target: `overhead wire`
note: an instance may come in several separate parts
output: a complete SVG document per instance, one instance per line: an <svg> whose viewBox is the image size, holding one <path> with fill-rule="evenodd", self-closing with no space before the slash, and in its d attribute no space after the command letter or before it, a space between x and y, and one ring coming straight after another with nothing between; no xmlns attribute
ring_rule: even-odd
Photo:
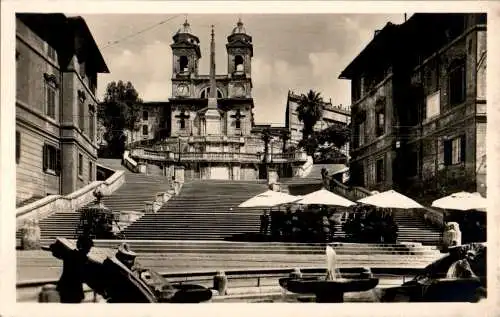
<svg viewBox="0 0 500 317"><path fill-rule="evenodd" d="M170 21L182 15L175 15L171 17L170 17L159 22L146 28L136 32L128 35L120 39L112 41L108 41L107 45L101 49L105 49L134 37L144 33L153 29Z"/></svg>

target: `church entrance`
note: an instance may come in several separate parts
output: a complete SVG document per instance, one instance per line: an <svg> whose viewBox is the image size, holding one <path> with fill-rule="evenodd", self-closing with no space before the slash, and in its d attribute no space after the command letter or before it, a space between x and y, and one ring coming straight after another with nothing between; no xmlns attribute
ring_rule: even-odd
<svg viewBox="0 0 500 317"><path fill-rule="evenodd" d="M259 179L267 179L267 165L265 163L261 163L259 166Z"/></svg>
<svg viewBox="0 0 500 317"><path fill-rule="evenodd" d="M224 166L211 166L210 175L210 179L219 180L229 180L230 178L229 171L228 167Z"/></svg>

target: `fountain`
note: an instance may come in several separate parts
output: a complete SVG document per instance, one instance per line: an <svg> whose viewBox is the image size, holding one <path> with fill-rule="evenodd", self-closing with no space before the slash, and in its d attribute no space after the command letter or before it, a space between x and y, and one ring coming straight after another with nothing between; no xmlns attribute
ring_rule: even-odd
<svg viewBox="0 0 500 317"><path fill-rule="evenodd" d="M314 294L318 303L340 303L344 302L344 294L348 292L361 292L370 290L376 287L379 281L378 279L371 276L371 272L364 270L356 278L343 278L337 268L336 261L337 258L335 250L330 246L326 246L326 252L327 272L325 277L299 277L296 275L286 278L279 279L280 286L293 293L304 294Z"/></svg>
<svg viewBox="0 0 500 317"><path fill-rule="evenodd" d="M63 266L76 266L81 268L82 280L96 293L106 298L106 302L111 303L194 303L209 301L212 297L212 291L204 286L186 283L178 284L171 283L152 269L142 269L138 270L129 268L108 251L91 250L86 256L78 258L74 254L78 252L75 244L64 238L57 238L50 246L41 249L51 252L53 256L63 261Z"/></svg>

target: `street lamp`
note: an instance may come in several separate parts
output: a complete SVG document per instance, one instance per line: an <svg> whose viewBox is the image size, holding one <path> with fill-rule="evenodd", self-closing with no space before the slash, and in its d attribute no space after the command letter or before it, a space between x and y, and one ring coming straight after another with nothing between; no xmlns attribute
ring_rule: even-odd
<svg viewBox="0 0 500 317"><path fill-rule="evenodd" d="M178 162L180 165L181 159L181 140L179 135L178 140Z"/></svg>

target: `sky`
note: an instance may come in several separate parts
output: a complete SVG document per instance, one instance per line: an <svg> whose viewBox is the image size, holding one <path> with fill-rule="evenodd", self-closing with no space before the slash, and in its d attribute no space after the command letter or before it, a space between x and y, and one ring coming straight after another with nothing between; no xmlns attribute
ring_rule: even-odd
<svg viewBox="0 0 500 317"><path fill-rule="evenodd" d="M201 47L200 74L209 74L210 26L215 25L216 55L216 74L225 74L227 70L227 58L225 45L228 37L240 17L248 34L253 37L254 53L252 61L252 74L255 121L259 123L284 124L287 93L291 90L298 94L305 93L310 89L320 92L325 100L330 100L335 105L341 104L345 106L350 105L350 81L337 79L340 73L361 51L372 40L375 30L383 28L387 22L400 23L404 22L404 13L383 15L379 14L196 14L195 15L175 14L171 15L159 14L91 14L83 15L99 47L110 70L110 74L100 74L98 81L98 97L102 99L108 83L116 80L130 81L137 90L144 101L158 101L167 100L171 95L172 54L170 46L173 36L187 18L195 35L199 37ZM152 27L163 21L167 21L157 26Z"/></svg>

